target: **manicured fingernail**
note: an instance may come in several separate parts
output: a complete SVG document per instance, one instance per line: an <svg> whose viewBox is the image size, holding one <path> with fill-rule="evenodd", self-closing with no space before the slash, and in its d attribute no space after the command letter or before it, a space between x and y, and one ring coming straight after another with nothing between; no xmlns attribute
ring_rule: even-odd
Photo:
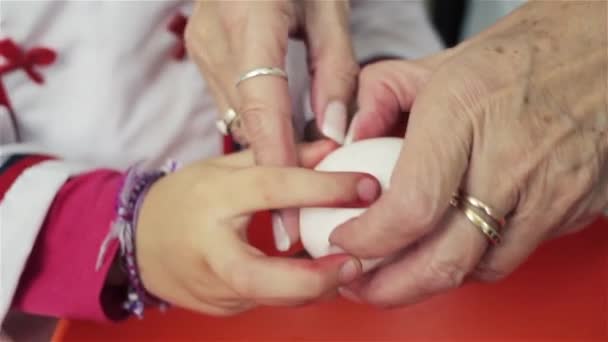
<svg viewBox="0 0 608 342"><path fill-rule="evenodd" d="M347 110L345 105L341 102L337 101L333 101L328 104L325 111L324 121L321 130L324 135L329 138L340 144L344 142L347 120Z"/></svg>
<svg viewBox="0 0 608 342"><path fill-rule="evenodd" d="M278 251L285 252L289 250L291 242L284 225L283 220L279 213L273 213L272 215L273 233L276 247Z"/></svg>
<svg viewBox="0 0 608 342"><path fill-rule="evenodd" d="M380 194L380 186L378 182L370 178L366 177L360 180L357 185L357 192L360 200L366 203L370 203L376 200Z"/></svg>
<svg viewBox="0 0 608 342"><path fill-rule="evenodd" d="M339 274L341 284L347 284L351 282L357 278L361 273L361 264L357 259L352 259L343 264Z"/></svg>
<svg viewBox="0 0 608 342"><path fill-rule="evenodd" d="M361 303L362 301L354 292L344 287L339 287L338 290L339 294L343 297L349 300L357 303Z"/></svg>
<svg viewBox="0 0 608 342"><path fill-rule="evenodd" d="M347 145L353 143L355 139L355 127L356 123L357 115L355 114L352 119L346 136L344 141L344 145Z"/></svg>

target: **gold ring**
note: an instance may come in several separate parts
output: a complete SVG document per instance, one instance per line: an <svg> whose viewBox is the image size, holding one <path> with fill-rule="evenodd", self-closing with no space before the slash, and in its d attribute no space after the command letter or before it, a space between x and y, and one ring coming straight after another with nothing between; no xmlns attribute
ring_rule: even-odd
<svg viewBox="0 0 608 342"><path fill-rule="evenodd" d="M455 196L450 203L453 206L463 211L468 220L476 227L495 245L499 244L501 242L502 238L499 232L499 227L496 227L494 220L487 220L480 215L478 213L474 208L478 208L470 204L468 200L463 203L457 200L460 198Z"/></svg>
<svg viewBox="0 0 608 342"><path fill-rule="evenodd" d="M468 219L478 228L482 231L491 242L495 245L499 244L501 242L502 238L500 234L490 223L485 220L473 210L467 206L461 208Z"/></svg>
<svg viewBox="0 0 608 342"><path fill-rule="evenodd" d="M287 80L288 79L288 75L283 69L275 67L259 67L261 68L256 68L246 72L239 78L235 85L238 88L239 84L246 80L260 76L272 76L279 77L283 78Z"/></svg>
<svg viewBox="0 0 608 342"><path fill-rule="evenodd" d="M468 204L484 212L488 216L497 222L501 227L501 228L505 226L506 222L505 218L498 215L495 210L478 199L469 195L464 194L462 197Z"/></svg>

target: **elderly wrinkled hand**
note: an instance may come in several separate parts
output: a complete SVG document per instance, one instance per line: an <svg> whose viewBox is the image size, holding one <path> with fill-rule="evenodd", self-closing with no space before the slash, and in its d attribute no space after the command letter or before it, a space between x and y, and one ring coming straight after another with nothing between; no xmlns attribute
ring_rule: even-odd
<svg viewBox="0 0 608 342"><path fill-rule="evenodd" d="M345 296L385 306L408 304L461 285L469 275L487 281L502 279L523 262L543 241L579 229L599 215L608 203L608 76L606 2L531 2L487 31L453 49L423 60L408 62L389 62L372 65L363 71L361 88L369 89L368 94L361 94L362 109L355 118L357 138L382 134L386 127L360 124L378 118L388 127L401 112L411 112L403 148L388 191L363 215L344 224L332 233L331 242L360 258L393 257L379 269L361 278L342 291ZM471 195L493 210L489 216L480 205L458 198L454 208L454 193ZM491 230L502 235L502 243L490 244ZM506 224L503 228L499 222L504 216Z"/></svg>

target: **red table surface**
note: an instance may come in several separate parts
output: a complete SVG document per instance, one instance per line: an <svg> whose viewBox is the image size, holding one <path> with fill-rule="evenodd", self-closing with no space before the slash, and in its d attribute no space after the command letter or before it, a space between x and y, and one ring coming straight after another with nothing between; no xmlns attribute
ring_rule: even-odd
<svg viewBox="0 0 608 342"><path fill-rule="evenodd" d="M164 314L153 311L148 312L144 320L133 319L121 324L98 324L86 322L62 321L54 337L55 342L81 341L152 340L173 341L247 340L253 341L317 340L346 341L389 341L444 339L456 340L475 339L484 340L541 339L608 340L608 220L599 220L582 232L546 243L512 275L503 281L495 284L471 283L451 292L413 306L385 311L339 299L302 308L260 308L244 314L227 318L216 318L176 309ZM258 238L251 242L268 250L271 245L266 217L260 217L252 232Z"/></svg>

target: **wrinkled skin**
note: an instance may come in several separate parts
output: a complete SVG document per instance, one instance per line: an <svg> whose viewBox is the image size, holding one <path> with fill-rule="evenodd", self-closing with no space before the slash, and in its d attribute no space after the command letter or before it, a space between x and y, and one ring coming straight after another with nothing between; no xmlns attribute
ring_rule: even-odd
<svg viewBox="0 0 608 342"><path fill-rule="evenodd" d="M377 63L361 71L359 112L355 117L355 140L386 134L401 113L410 112L408 129L400 158L392 177L391 187L365 214L342 225L331 236L332 243L360 258L396 256L392 261L341 290L346 297L383 306L398 306L416 302L459 286L470 277L486 281L496 281L510 274L545 240L579 230L601 213L607 206L608 98L608 3L602 1L530 2L488 30L455 48L421 60ZM449 205L453 193L459 189L476 197L507 218L502 244L489 248L487 239L461 212Z"/></svg>

